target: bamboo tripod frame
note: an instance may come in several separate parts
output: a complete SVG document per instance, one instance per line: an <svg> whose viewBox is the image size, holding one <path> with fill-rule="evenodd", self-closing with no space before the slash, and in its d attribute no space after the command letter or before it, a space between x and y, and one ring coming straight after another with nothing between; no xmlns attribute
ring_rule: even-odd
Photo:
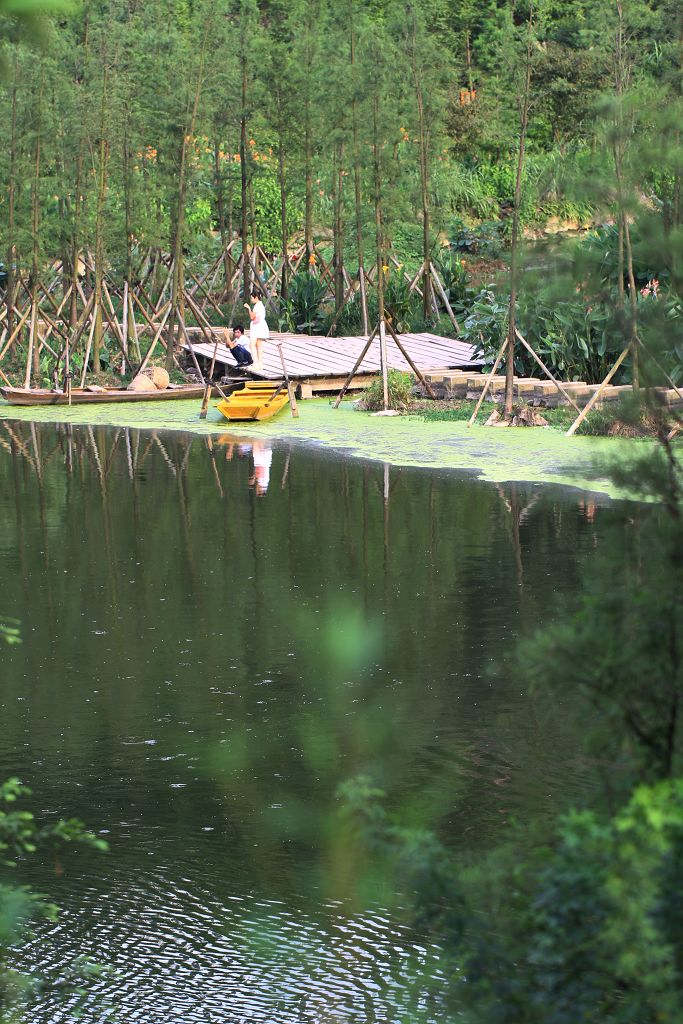
<svg viewBox="0 0 683 1024"><path fill-rule="evenodd" d="M431 398L435 400L436 396L430 384L425 378L410 356L400 340L389 320L385 317L383 321L379 321L369 336L365 345L357 359L333 405L334 410L338 408L352 381L366 357L372 343L376 337L380 335L380 366L383 380L384 410L388 408L387 380L388 374L386 351L385 333L388 330L399 351Z"/></svg>

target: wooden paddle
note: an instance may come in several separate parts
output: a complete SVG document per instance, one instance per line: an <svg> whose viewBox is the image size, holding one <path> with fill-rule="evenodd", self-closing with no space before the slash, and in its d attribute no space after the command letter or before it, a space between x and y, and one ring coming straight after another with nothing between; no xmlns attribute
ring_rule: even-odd
<svg viewBox="0 0 683 1024"><path fill-rule="evenodd" d="M264 408L268 406L280 393L287 384L283 381L276 389L268 400L264 404Z"/></svg>
<svg viewBox="0 0 683 1024"><path fill-rule="evenodd" d="M216 334L214 349L207 382L204 393L201 407L199 415L199 419L206 419L208 410L209 399L211 394L212 382L217 352L219 335Z"/></svg>
<svg viewBox="0 0 683 1024"><path fill-rule="evenodd" d="M294 390L291 384L287 371L282 349L282 343L277 343L277 347L279 352L281 362L289 399L291 411L293 418L298 418L299 414L294 394Z"/></svg>

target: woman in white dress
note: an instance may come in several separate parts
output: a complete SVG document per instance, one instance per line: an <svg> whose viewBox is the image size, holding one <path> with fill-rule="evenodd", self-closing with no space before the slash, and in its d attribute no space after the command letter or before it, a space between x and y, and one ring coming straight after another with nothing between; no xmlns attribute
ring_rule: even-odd
<svg viewBox="0 0 683 1024"><path fill-rule="evenodd" d="M245 302L244 307L248 312L250 319L250 345L254 359L253 370L263 370L262 353L262 341L269 338L269 330L266 320L266 311L258 290L252 290L251 296L252 308Z"/></svg>

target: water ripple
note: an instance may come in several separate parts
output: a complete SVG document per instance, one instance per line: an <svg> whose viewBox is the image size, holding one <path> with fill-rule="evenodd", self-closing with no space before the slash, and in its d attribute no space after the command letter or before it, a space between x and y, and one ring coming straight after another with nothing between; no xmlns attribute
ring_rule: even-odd
<svg viewBox="0 0 683 1024"><path fill-rule="evenodd" d="M279 1021L283 1024L358 1024L394 1022L410 1013L411 1019L429 1022L438 1018L430 1012L416 1016L416 1002L432 1001L442 982L438 949L421 947L407 928L380 911L348 916L338 904L323 908L316 914L283 903L247 895L219 901L210 890L190 880L185 888L163 872L107 878L106 897L100 884L88 884L66 903L59 923L45 928L24 951L21 969L35 967L34 956L51 983L38 1004L26 1010L32 1024L74 1024L78 1018L76 997L60 998L58 994L78 957L85 957L108 968L106 975L88 987L82 1019L99 1024L114 1014L117 1021L151 1024L237 1024Z"/></svg>

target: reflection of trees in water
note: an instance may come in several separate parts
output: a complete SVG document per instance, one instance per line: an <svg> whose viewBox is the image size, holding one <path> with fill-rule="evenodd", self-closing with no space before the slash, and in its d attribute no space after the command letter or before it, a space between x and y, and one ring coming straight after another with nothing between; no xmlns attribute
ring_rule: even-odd
<svg viewBox="0 0 683 1024"><path fill-rule="evenodd" d="M48 719L69 722L70 745L84 752L146 729L166 751L183 751L199 766L194 799L178 807L191 820L212 800L219 801L233 854L267 877L279 864L283 883L311 867L310 850L319 847L321 870L330 889L352 872L329 818L339 781L367 770L397 798L409 805L415 821L452 822L461 833L466 817L498 829L511 798L497 780L515 777L518 796L533 804L538 777L551 778L570 743L558 721L530 724L529 704L502 675L491 685L488 667L509 651L524 621L542 622L558 589L576 586L576 555L594 529L570 498L548 498L523 485L495 487L469 479L332 458L316 450L275 449L268 495L258 500L248 485L252 466L223 438L98 427L37 427L5 420L1 427L0 478L5 495L12 487L15 515L7 517L6 537L12 544L16 615L37 627L32 673L40 679L47 658L54 671L51 696L41 687L34 694L35 727L48 750L55 740ZM167 799L165 782L150 763L132 753L130 770L146 787L135 796L153 817L155 801Z"/></svg>

